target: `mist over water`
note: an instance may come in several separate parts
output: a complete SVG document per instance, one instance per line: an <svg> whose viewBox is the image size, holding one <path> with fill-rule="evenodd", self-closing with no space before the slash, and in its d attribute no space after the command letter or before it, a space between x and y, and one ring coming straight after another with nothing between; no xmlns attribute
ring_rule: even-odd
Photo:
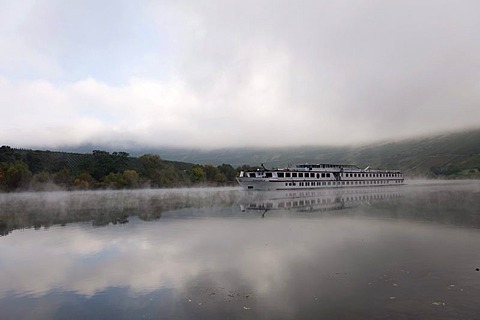
<svg viewBox="0 0 480 320"><path fill-rule="evenodd" d="M480 183L476 181L410 181L406 186L271 192L247 192L233 188L24 193L0 195L0 267L0 319L74 319L97 318L105 319L160 318L250 319L367 318L433 318L437 319L474 318L479 313L480 269Z"/></svg>

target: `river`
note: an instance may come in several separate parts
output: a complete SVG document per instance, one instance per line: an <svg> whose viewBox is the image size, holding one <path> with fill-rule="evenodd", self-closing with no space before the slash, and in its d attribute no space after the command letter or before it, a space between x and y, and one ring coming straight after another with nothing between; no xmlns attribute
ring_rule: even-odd
<svg viewBox="0 0 480 320"><path fill-rule="evenodd" d="M480 313L480 181L410 181L404 186L339 189L315 191L249 192L231 188L20 193L0 194L0 319L385 319L475 319Z"/></svg>

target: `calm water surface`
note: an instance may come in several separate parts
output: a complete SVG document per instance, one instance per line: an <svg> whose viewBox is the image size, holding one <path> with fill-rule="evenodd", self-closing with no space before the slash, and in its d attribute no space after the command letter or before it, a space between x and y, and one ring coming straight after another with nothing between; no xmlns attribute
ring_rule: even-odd
<svg viewBox="0 0 480 320"><path fill-rule="evenodd" d="M480 185L479 181L459 182L423 182L396 187L311 191L259 192L249 193L233 188L0 194L0 319L385 319L475 319L480 317L480 232Z"/></svg>

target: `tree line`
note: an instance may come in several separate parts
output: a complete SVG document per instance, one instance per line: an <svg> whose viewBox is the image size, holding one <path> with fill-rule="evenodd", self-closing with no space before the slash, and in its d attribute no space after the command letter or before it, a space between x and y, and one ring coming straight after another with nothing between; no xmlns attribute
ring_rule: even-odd
<svg viewBox="0 0 480 320"><path fill-rule="evenodd" d="M234 184L237 173L251 167L245 166L235 168L228 164L224 164L217 166L207 164L203 165L162 160L159 155L146 154L139 157L132 157L126 152L109 152L101 150L95 150L90 154L86 154L17 149L2 145L0 149L0 191L7 192L29 190L39 191L60 189L73 190L110 189L159 188L186 187L203 185L218 186Z"/></svg>

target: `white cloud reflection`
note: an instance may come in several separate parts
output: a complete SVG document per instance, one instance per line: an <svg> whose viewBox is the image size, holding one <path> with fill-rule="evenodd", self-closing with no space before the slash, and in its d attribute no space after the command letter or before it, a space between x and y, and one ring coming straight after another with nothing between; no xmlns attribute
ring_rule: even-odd
<svg viewBox="0 0 480 320"><path fill-rule="evenodd" d="M113 287L127 288L134 295L144 294L164 288L172 288L180 292L187 292L205 280L209 287L237 289L242 286L258 297L268 297L276 299L287 299L289 290L293 293L299 288L292 288L292 281L309 281L300 275L307 272L310 278L314 272L327 291L331 289L330 280L338 274L356 274L360 279L365 271L370 278L377 267L381 269L392 261L411 261L428 255L428 263L444 263L460 245L472 244L478 237L473 233L459 237L458 232L452 229L426 225L375 220L358 220L345 217L318 219L277 219L273 218L264 220L212 218L206 219L163 219L153 222L144 222L134 218L129 224L93 228L85 224L72 224L65 227L52 227L47 230L18 230L0 239L0 250L2 257L0 264L0 299L10 295L26 295L41 296L54 291L68 291L89 297ZM426 249L434 244L442 250ZM391 245L403 244L393 251ZM425 267L416 265L411 268Z"/></svg>

